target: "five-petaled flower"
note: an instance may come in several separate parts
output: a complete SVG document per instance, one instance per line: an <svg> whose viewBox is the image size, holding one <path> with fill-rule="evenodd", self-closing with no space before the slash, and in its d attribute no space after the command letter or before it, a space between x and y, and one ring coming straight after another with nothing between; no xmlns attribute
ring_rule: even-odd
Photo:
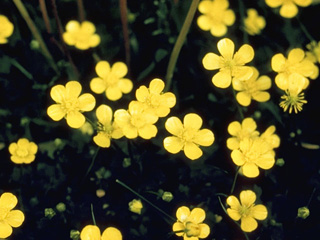
<svg viewBox="0 0 320 240"><path fill-rule="evenodd" d="M139 102L143 103L145 107L144 111L154 114L159 117L164 117L168 115L170 111L170 107L171 109L176 103L176 98L174 94L170 92L164 93L162 92L165 86L164 82L160 79L156 78L150 82L148 89L145 85L139 87L136 91L136 97Z"/></svg>
<svg viewBox="0 0 320 240"><path fill-rule="evenodd" d="M295 17L298 13L298 9L297 5L301 7L306 7L312 4L312 0L265 0L266 4L270 7L275 8L280 7L280 15L283 17L287 18L291 18Z"/></svg>
<svg viewBox="0 0 320 240"><path fill-rule="evenodd" d="M263 220L267 218L268 212L265 206L261 204L255 205L256 195L253 191L249 190L245 190L240 192L240 202L236 197L232 195L228 197L226 201L230 208L227 209L227 212L230 217L231 218L236 221L241 220L241 229L246 232L251 232L256 229L258 225L256 220Z"/></svg>
<svg viewBox="0 0 320 240"><path fill-rule="evenodd" d="M124 78L128 71L126 64L122 62L117 62L110 66L109 62L105 61L99 61L95 68L98 77L92 79L90 83L90 87L92 91L98 94L105 92L106 97L110 100L115 101L121 98L124 93L128 93L133 89L133 84L130 79Z"/></svg>
<svg viewBox="0 0 320 240"><path fill-rule="evenodd" d="M253 75L247 80L243 81L241 81L237 79L233 79L232 84L233 88L238 91L240 92L236 94L236 98L239 104L243 106L249 106L251 102L252 99L257 101L260 102L265 102L269 100L270 98L270 94L264 90L268 90L271 86L271 80L268 76L264 75L259 77L259 72L256 68L252 67L253 71Z"/></svg>
<svg viewBox="0 0 320 240"><path fill-rule="evenodd" d="M76 81L69 81L65 86L61 85L57 85L53 87L50 92L51 98L57 103L48 107L47 113L54 121L58 121L65 117L68 125L73 128L80 128L85 122L85 117L81 112L91 111L95 107L96 101L92 94L87 93L80 95L81 91L82 91L82 87L80 83Z"/></svg>
<svg viewBox="0 0 320 240"><path fill-rule="evenodd" d="M120 109L116 110L114 114L114 120L117 125L122 129L124 136L130 139L136 138L139 136L145 139L150 139L156 136L158 130L154 123L156 123L159 118L155 115L144 111L144 107L142 103L137 101L131 101L129 104L128 110Z"/></svg>
<svg viewBox="0 0 320 240"><path fill-rule="evenodd" d="M204 0L199 3L198 9L202 14L197 18L197 23L200 28L205 31L209 31L213 36L220 37L227 33L227 26L232 26L235 21L235 15L232 9L228 9L229 5L229 0Z"/></svg>
<svg viewBox="0 0 320 240"><path fill-rule="evenodd" d="M173 232L178 236L183 236L184 240L197 240L200 238L202 239L207 237L210 233L210 229L208 225L204 223L203 222L206 216L206 214L204 210L200 208L196 208L192 209L192 211L187 207L186 206L182 206L177 209L176 214L177 220L178 221L173 224Z"/></svg>
<svg viewBox="0 0 320 240"><path fill-rule="evenodd" d="M172 117L168 118L165 124L165 127L169 133L173 134L175 136L170 136L165 138L163 142L164 148L169 152L175 154L183 150L185 154L189 159L193 160L197 159L201 157L203 153L199 146L209 146L213 144L214 140L214 135L212 131L208 129L200 129L202 125L203 121L201 117L194 113L190 113L184 116L183 124L180 119L176 117Z"/></svg>
<svg viewBox="0 0 320 240"><path fill-rule="evenodd" d="M123 135L122 131L112 120L113 114L112 110L109 106L102 104L96 110L96 115L99 122L98 124L97 131L97 135L93 137L94 142L99 146L105 148L106 148L110 147L111 139L118 139L122 137Z"/></svg>
<svg viewBox="0 0 320 240"><path fill-rule="evenodd" d="M36 154L38 150L38 146L33 142L30 142L28 139L24 138L20 138L15 144L15 142L10 144L9 147L9 151L11 155L11 157L10 157L12 161L13 162L17 164L24 164L22 163L28 164L34 161L35 159L35 154Z"/></svg>
<svg viewBox="0 0 320 240"><path fill-rule="evenodd" d="M0 44L4 44L8 42L7 38L11 36L13 32L14 28L14 26L9 20L6 16L2 15L0 15Z"/></svg>
<svg viewBox="0 0 320 240"><path fill-rule="evenodd" d="M100 42L100 36L97 34L95 34L96 29L93 23L92 23L88 21L84 21L81 23L77 22L79 21L72 20L67 23L66 28L66 32L63 33L63 40L69 45L74 46L80 50L84 50L88 49L92 47L96 47Z"/></svg>
<svg viewBox="0 0 320 240"><path fill-rule="evenodd" d="M232 79L244 80L248 80L252 76L253 72L252 68L244 65L252 60L254 56L254 50L250 45L246 44L242 45L238 51L239 52L234 53L235 46L232 40L225 38L218 42L217 46L221 56L211 52L206 54L202 60L204 68L208 70L215 70L219 69L219 72L212 77L212 81L215 86L221 88L226 88L230 86Z"/></svg>
<svg viewBox="0 0 320 240"><path fill-rule="evenodd" d="M247 15L248 15L244 20L244 24L245 30L248 34L253 35L257 35L261 33L262 29L264 29L266 25L266 22L263 16L258 15L258 13L256 9L251 8L247 10Z"/></svg>
<svg viewBox="0 0 320 240"><path fill-rule="evenodd" d="M117 228L113 227L109 227L104 230L101 236L100 228L94 225L86 225L81 231L80 235L80 239L83 240L122 240L122 235L120 231Z"/></svg>
<svg viewBox="0 0 320 240"><path fill-rule="evenodd" d="M16 196L11 193L7 192L4 192L0 197L0 239L9 237L12 233L12 227L16 228L17 227L21 226L25 219L25 217L22 211L18 210L13 210L13 208L17 205L18 201Z"/></svg>

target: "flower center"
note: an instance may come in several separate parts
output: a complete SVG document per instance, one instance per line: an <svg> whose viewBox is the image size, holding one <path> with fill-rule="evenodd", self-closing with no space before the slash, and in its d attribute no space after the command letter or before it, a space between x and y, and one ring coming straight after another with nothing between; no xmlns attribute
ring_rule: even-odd
<svg viewBox="0 0 320 240"><path fill-rule="evenodd" d="M8 208L4 207L0 207L0 221L5 220L7 216L7 215L10 211Z"/></svg>
<svg viewBox="0 0 320 240"><path fill-rule="evenodd" d="M134 127L139 128L143 127L145 125L145 121L144 120L141 116L140 113L139 115L135 115L131 116L130 122Z"/></svg>
<svg viewBox="0 0 320 240"><path fill-rule="evenodd" d="M23 147L21 147L17 149L16 154L20 157L26 157L28 154L29 153L27 149Z"/></svg>
<svg viewBox="0 0 320 240"><path fill-rule="evenodd" d="M243 205L239 207L239 213L242 217L246 217L251 215L251 213L253 205L249 206Z"/></svg>
<svg viewBox="0 0 320 240"><path fill-rule="evenodd" d="M110 72L106 80L108 86L112 86L118 83L119 79L117 76L116 76L111 72Z"/></svg>
<svg viewBox="0 0 320 240"><path fill-rule="evenodd" d="M191 222L187 222L185 226L185 233L187 236L188 237L198 237L200 235L201 229L199 225Z"/></svg>
<svg viewBox="0 0 320 240"><path fill-rule="evenodd" d="M280 98L284 100L282 101L279 104L284 110L285 111L289 109L289 113L293 112L292 111L293 108L294 110L294 112L297 113L302 110L303 103L304 104L308 102L304 99L304 93L302 93L295 95L291 95L289 91L286 91L286 95L284 95Z"/></svg>
<svg viewBox="0 0 320 240"><path fill-rule="evenodd" d="M66 113L68 113L74 111L78 111L80 110L79 106L79 102L77 98L73 98L75 99L65 99L65 101L61 103L61 109Z"/></svg>
<svg viewBox="0 0 320 240"><path fill-rule="evenodd" d="M187 128L183 130L180 137L182 139L186 142L192 142L195 134L196 132L197 131L191 128Z"/></svg>
<svg viewBox="0 0 320 240"><path fill-rule="evenodd" d="M103 132L107 134L109 136L111 136L113 131L113 127L112 124L110 124L104 125L99 122L97 127L97 131L99 132Z"/></svg>

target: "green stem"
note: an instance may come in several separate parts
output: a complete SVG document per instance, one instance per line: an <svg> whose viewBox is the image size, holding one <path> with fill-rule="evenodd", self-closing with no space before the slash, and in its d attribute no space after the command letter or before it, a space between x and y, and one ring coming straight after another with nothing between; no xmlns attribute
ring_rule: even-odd
<svg viewBox="0 0 320 240"><path fill-rule="evenodd" d="M148 200L144 197L131 188L127 185L121 181L117 179L116 178L116 182L127 189L128 190L130 191L137 196L146 202L160 212L173 221L176 222L176 219L169 215L161 209Z"/></svg>
<svg viewBox="0 0 320 240"><path fill-rule="evenodd" d="M241 119L243 120L244 119L244 115L242 109L236 99L236 93L233 87L232 89L233 93L235 101L236 101L237 108Z"/></svg>
<svg viewBox="0 0 320 240"><path fill-rule="evenodd" d="M303 24L297 16L296 18L299 24L301 29L309 40L312 42L312 41L316 41L315 40L311 35Z"/></svg>
<svg viewBox="0 0 320 240"><path fill-rule="evenodd" d="M230 192L230 194L232 194L234 190L237 178L239 174L240 167L238 167L234 178L232 186Z"/></svg>
<svg viewBox="0 0 320 240"><path fill-rule="evenodd" d="M51 34L52 32L50 22L48 15L46 6L45 1L46 0L39 0L39 4L40 8L45 24L46 28L48 33Z"/></svg>
<svg viewBox="0 0 320 240"><path fill-rule="evenodd" d="M33 76L21 65L15 60L16 59L11 58L10 59L11 64L21 71L28 79L33 79Z"/></svg>
<svg viewBox="0 0 320 240"><path fill-rule="evenodd" d="M33 21L27 11L21 0L13 0L14 3L18 9L22 17L23 17L27 24L34 37L38 42L42 51L42 52L47 59L50 65L55 71L58 75L59 72L54 60L47 47L41 35Z"/></svg>
<svg viewBox="0 0 320 240"><path fill-rule="evenodd" d="M83 179L84 180L90 172L95 162L97 156L100 149L100 148L99 146L95 152L94 156L92 158L91 163Z"/></svg>
<svg viewBox="0 0 320 240"><path fill-rule="evenodd" d="M184 43L191 24L195 13L197 9L198 4L200 0L192 0L189 10L186 17L183 25L177 39L171 54L168 65L166 76L166 85L164 91L165 92L169 90L171 85L173 74L179 54L182 47Z"/></svg>
<svg viewBox="0 0 320 240"><path fill-rule="evenodd" d="M127 0L119 0L120 14L122 24L122 28L123 34L125 51L126 63L129 69L130 69L130 53L129 34L128 28L127 9Z"/></svg>
<svg viewBox="0 0 320 240"><path fill-rule="evenodd" d="M78 13L80 21L81 22L85 21L85 14L83 2L82 0L77 0L78 9Z"/></svg>
<svg viewBox="0 0 320 240"><path fill-rule="evenodd" d="M316 190L316 188L314 188L312 193L310 197L306 206L308 207L310 204Z"/></svg>
<svg viewBox="0 0 320 240"><path fill-rule="evenodd" d="M91 209L91 214L93 222L93 223L96 227L96 225L95 217L93 209L93 205L92 203L90 207Z"/></svg>
<svg viewBox="0 0 320 240"><path fill-rule="evenodd" d="M244 21L245 17L245 7L242 0L238 0L239 8L240 17L241 21L241 25L243 29L245 29ZM244 43L248 43L249 42L248 38L248 34L246 30L243 31L243 41Z"/></svg>

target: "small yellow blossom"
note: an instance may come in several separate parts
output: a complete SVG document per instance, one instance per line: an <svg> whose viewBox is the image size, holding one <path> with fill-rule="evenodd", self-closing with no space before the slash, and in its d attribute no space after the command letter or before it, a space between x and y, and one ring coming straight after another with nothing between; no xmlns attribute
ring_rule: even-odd
<svg viewBox="0 0 320 240"><path fill-rule="evenodd" d="M254 138L258 137L260 133L256 130L257 126L257 125L253 118L245 118L242 122L242 123L235 121L231 122L228 126L228 133L233 136L227 139L227 146L230 150L234 150L239 148L240 144L241 141L246 138Z"/></svg>
<svg viewBox="0 0 320 240"><path fill-rule="evenodd" d="M206 54L202 61L205 69L210 70L215 70L219 69L219 72L214 75L212 79L213 84L217 87L222 88L226 88L230 86L232 79L244 80L248 80L252 76L253 72L252 68L244 65L252 60L254 56L254 50L250 45L246 44L242 45L238 51L239 52L234 53L234 49L235 47L233 41L227 38L224 38L218 42L217 47L222 56L216 54L211 52Z"/></svg>
<svg viewBox="0 0 320 240"><path fill-rule="evenodd" d="M86 225L82 230L80 234L80 239L83 240L122 240L122 235L120 231L117 228L113 227L109 227L105 229L101 235L100 229L97 226L93 225Z"/></svg>
<svg viewBox="0 0 320 240"><path fill-rule="evenodd" d="M92 79L90 83L90 87L92 91L98 94L105 92L106 97L110 100L115 101L121 98L124 93L128 93L133 89L133 84L131 80L123 77L128 73L128 69L125 63L121 62L117 62L110 66L109 62L105 61L99 61L95 68L98 77Z"/></svg>
<svg viewBox="0 0 320 240"><path fill-rule="evenodd" d="M144 111L144 107L143 104L137 101L130 101L128 110L120 109L116 110L114 114L114 120L117 125L121 128L123 133L125 137L131 139L135 138L139 136L145 139L150 139L156 136L157 132L157 127L153 124L157 122L158 118L156 115L149 113Z"/></svg>
<svg viewBox="0 0 320 240"><path fill-rule="evenodd" d="M178 117L172 117L168 118L165 124L165 127L169 133L173 134L175 136L170 136L165 138L163 142L165 149L169 152L175 154L183 150L185 154L189 159L193 160L197 159L201 157L203 153L199 146L211 146L214 141L214 135L212 131L208 129L200 129L202 125L203 120L200 116L194 113L190 113L184 116L183 124Z"/></svg>
<svg viewBox="0 0 320 240"><path fill-rule="evenodd" d="M310 209L309 211L308 207L302 207L298 208L297 218L298 217L304 219L306 219L310 214Z"/></svg>
<svg viewBox="0 0 320 240"><path fill-rule="evenodd" d="M110 147L111 139L111 138L116 139L120 139L123 135L122 130L113 122L112 121L113 114L112 110L109 106L105 105L101 105L97 108L96 113L96 115L98 119L99 122L98 127L97 134L93 139L96 144L101 147L106 148Z"/></svg>
<svg viewBox="0 0 320 240"><path fill-rule="evenodd" d="M296 6L305 7L311 5L312 1L313 0L265 0L266 4L270 7L275 8L280 7L280 15L285 18L291 18L295 17L298 13L298 7Z"/></svg>
<svg viewBox="0 0 320 240"><path fill-rule="evenodd" d="M306 58L314 63L320 63L320 40L318 43L315 41L313 41L308 44L307 45L306 47L309 51L306 52Z"/></svg>
<svg viewBox="0 0 320 240"><path fill-rule="evenodd" d="M202 239L207 237L210 233L210 229L208 225L204 223L203 222L206 216L206 214L204 210L200 208L196 208L192 209L192 211L187 207L186 206L182 206L177 209L176 214L177 220L178 221L173 224L173 232L178 236L183 236L184 240L197 240L200 238Z"/></svg>
<svg viewBox="0 0 320 240"><path fill-rule="evenodd" d="M259 102L265 102L269 100L270 98L270 94L263 90L268 90L271 86L271 80L268 76L264 75L259 77L259 72L256 68L252 67L253 71L253 74L248 80L242 81L235 79L232 81L232 85L235 90L239 91L239 93L237 93L236 98L239 104L243 106L249 106L251 102L251 99L255 100Z"/></svg>
<svg viewBox="0 0 320 240"><path fill-rule="evenodd" d="M271 148L278 148L280 145L280 137L276 134L275 133L276 127L272 125L273 126L268 127L265 132L262 133L260 137L261 139L269 144Z"/></svg>
<svg viewBox="0 0 320 240"><path fill-rule="evenodd" d="M33 142L29 142L29 140L25 138L20 138L15 144L15 142L10 144L9 147L9 151L11 155L11 161L17 164L24 164L22 163L28 164L34 161L35 159L35 154L36 154L38 150L38 146Z"/></svg>
<svg viewBox="0 0 320 240"><path fill-rule="evenodd" d="M54 121L58 121L65 117L68 125L73 128L80 128L85 122L85 116L80 112L85 112L90 111L94 108L96 103L95 99L92 94L87 93L80 95L81 91L82 91L82 87L80 83L76 81L69 81L65 86L61 85L57 85L53 87L50 92L51 98L57 103L48 107L47 113Z"/></svg>
<svg viewBox="0 0 320 240"><path fill-rule="evenodd" d="M262 29L264 29L266 25L266 22L263 16L258 15L258 13L256 9L253 9L251 8L247 10L247 18L244 19L244 24L245 30L248 34L253 35L258 35L261 33Z"/></svg>
<svg viewBox="0 0 320 240"><path fill-rule="evenodd" d="M200 2L198 9L202 14L197 18L197 23L200 28L205 31L209 31L213 36L220 37L227 33L227 26L232 26L235 21L235 15L233 10L229 9L229 0L205 0Z"/></svg>
<svg viewBox="0 0 320 240"><path fill-rule="evenodd" d="M241 191L240 196L240 202L236 197L232 195L227 198L227 204L231 207L227 209L228 216L236 221L241 220L241 229L246 232L251 232L256 229L258 225L256 220L263 220L267 218L268 212L265 206L261 204L255 205L256 195L253 191L249 190L244 190L246 191Z"/></svg>
<svg viewBox="0 0 320 240"><path fill-rule="evenodd" d="M11 193L7 192L4 192L0 197L0 238L3 239L9 237L12 233L12 227L16 228L17 227L21 226L25 219L25 217L22 211L18 210L13 210L13 208L17 205L18 201L16 196Z"/></svg>
<svg viewBox="0 0 320 240"><path fill-rule="evenodd" d="M310 77L314 74L315 68L314 64L309 60L305 56L305 52L299 48L295 48L290 51L288 55L288 59L285 58L283 54L279 53L273 56L271 60L271 66L274 71L278 73L275 79L275 82L278 87L284 91L288 89L289 81L289 76L294 73L298 74L305 80L305 84L303 87L304 90L308 86L309 82L308 77Z"/></svg>
<svg viewBox="0 0 320 240"><path fill-rule="evenodd" d="M6 16L2 15L0 15L0 44L4 44L8 42L7 38L11 36L14 30L14 26L9 20Z"/></svg>
<svg viewBox="0 0 320 240"><path fill-rule="evenodd" d="M267 142L260 138L246 138L240 141L239 148L232 151L231 156L232 160L236 165L241 167L243 175L250 178L256 178L259 174L259 167L266 170L271 168L275 163L275 154L271 146Z"/></svg>
<svg viewBox="0 0 320 240"><path fill-rule="evenodd" d="M63 40L69 45L74 46L80 50L84 50L88 49L92 47L96 47L100 42L100 36L96 34L95 33L96 29L93 23L92 23L88 21L84 21L81 23L77 22L79 21L72 20L67 23L66 28L66 32L63 33Z"/></svg>
<svg viewBox="0 0 320 240"><path fill-rule="evenodd" d="M171 109L176 103L176 98L174 94L170 92L164 93L162 92L165 86L164 82L160 79L156 78L150 82L149 87L143 86L139 87L136 91L136 96L137 100L145 105L145 111L148 111L155 115L159 117L164 117L168 115L170 111L170 107Z"/></svg>
<svg viewBox="0 0 320 240"><path fill-rule="evenodd" d="M139 214L141 214L142 208L143 208L143 204L142 204L141 200L137 199L133 199L130 203L129 201L128 207L129 205L129 210L132 212Z"/></svg>

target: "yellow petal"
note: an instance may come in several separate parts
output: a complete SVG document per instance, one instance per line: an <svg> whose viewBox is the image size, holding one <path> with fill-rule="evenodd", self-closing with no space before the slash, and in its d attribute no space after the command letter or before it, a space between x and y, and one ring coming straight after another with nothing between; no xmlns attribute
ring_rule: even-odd
<svg viewBox="0 0 320 240"><path fill-rule="evenodd" d="M184 148L184 152L186 156L187 157L192 160L195 160L201 157L202 155L203 154L201 149L195 144L190 142L186 142Z"/></svg>
<svg viewBox="0 0 320 240"><path fill-rule="evenodd" d="M233 195L229 196L226 200L227 204L233 209L238 209L240 207L240 203L239 200L234 196Z"/></svg>
<svg viewBox="0 0 320 240"><path fill-rule="evenodd" d="M9 146L8 151L9 149L10 154L15 154L15 153L18 148L18 147L17 143L11 143Z"/></svg>
<svg viewBox="0 0 320 240"><path fill-rule="evenodd" d="M269 100L270 98L270 94L267 92L256 92L258 93L254 93L252 96L253 99L259 102L265 102Z"/></svg>
<svg viewBox="0 0 320 240"><path fill-rule="evenodd" d="M298 48L294 48L296 49L293 49L289 52L288 57L288 61L290 61L290 64L293 64L301 62L304 58L305 57L305 53L302 49Z"/></svg>
<svg viewBox="0 0 320 240"><path fill-rule="evenodd" d="M103 93L106 89L107 86L106 81L100 78L93 78L90 83L90 89L95 93L99 94Z"/></svg>
<svg viewBox="0 0 320 240"><path fill-rule="evenodd" d="M7 215L6 219L7 223L8 223L13 227L17 227L21 226L21 225L24 221L25 217L22 211L18 210L14 210L10 211Z"/></svg>
<svg viewBox="0 0 320 240"><path fill-rule="evenodd" d="M75 32L79 30L80 28L80 23L78 21L72 20L68 22L66 26L66 31L71 32Z"/></svg>
<svg viewBox="0 0 320 240"><path fill-rule="evenodd" d="M251 133L255 131L257 127L257 125L253 118L245 118L242 122L242 129L244 129L249 132Z"/></svg>
<svg viewBox="0 0 320 240"><path fill-rule="evenodd" d="M243 206L247 206L248 207L254 204L256 200L256 195L253 191L249 190L245 190L240 193L240 201Z"/></svg>
<svg viewBox="0 0 320 240"><path fill-rule="evenodd" d="M251 61L254 57L254 51L253 49L250 45L246 44L245 44L240 47L240 49L235 53L234 58L234 60L237 65L243 65Z"/></svg>
<svg viewBox="0 0 320 240"><path fill-rule="evenodd" d="M184 145L182 140L179 138L171 136L172 137L166 137L163 142L164 148L169 152L173 154L175 154L181 151Z"/></svg>
<svg viewBox="0 0 320 240"><path fill-rule="evenodd" d="M211 29L212 25L212 21L210 17L205 15L202 15L197 18L197 24L201 30L207 31Z"/></svg>
<svg viewBox="0 0 320 240"><path fill-rule="evenodd" d="M225 35L227 32L227 28L225 24L221 23L213 23L211 26L210 32L213 36L217 37L221 37Z"/></svg>
<svg viewBox="0 0 320 240"><path fill-rule="evenodd" d="M162 95L160 99L160 104L169 108L171 108L175 106L176 102L176 98L174 94L170 92L169 92L162 94Z"/></svg>
<svg viewBox="0 0 320 240"><path fill-rule="evenodd" d="M38 150L38 147L35 143L31 142L30 142L28 147L29 153L36 154Z"/></svg>
<svg viewBox="0 0 320 240"><path fill-rule="evenodd" d="M76 41L75 37L73 36L75 35L69 32L64 32L66 33L63 33L62 37L65 43L72 46L75 45Z"/></svg>
<svg viewBox="0 0 320 240"><path fill-rule="evenodd" d="M185 227L183 223L179 222L175 222L173 225L172 230L173 228L173 233L174 231L176 235L179 236L183 236L184 234Z"/></svg>
<svg viewBox="0 0 320 240"><path fill-rule="evenodd" d="M239 92L238 94L237 92L236 99L240 105L245 106L249 106L251 102L251 96L246 92Z"/></svg>
<svg viewBox="0 0 320 240"><path fill-rule="evenodd" d="M313 0L294 0L295 4L296 4L302 7L306 7L310 5L311 5L312 1Z"/></svg>
<svg viewBox="0 0 320 240"><path fill-rule="evenodd" d="M207 53L204 57L202 61L204 68L208 70L215 70L221 68L221 57L214 53Z"/></svg>
<svg viewBox="0 0 320 240"><path fill-rule="evenodd" d="M232 159L234 163L238 166L243 166L241 165L245 164L245 158L241 152L237 149L236 149L232 151L231 156Z"/></svg>
<svg viewBox="0 0 320 240"><path fill-rule="evenodd" d="M120 231L116 228L112 227L107 227L109 228L106 228L102 234L101 240L122 240L122 235Z"/></svg>
<svg viewBox="0 0 320 240"><path fill-rule="evenodd" d="M256 83L258 87L259 90L266 90L270 88L271 86L271 80L268 76L262 75L264 76L259 77Z"/></svg>
<svg viewBox="0 0 320 240"><path fill-rule="evenodd" d="M275 80L275 84L276 82L277 87L283 90L287 90L289 86L289 78L287 74L285 73L280 73L276 76Z"/></svg>
<svg viewBox="0 0 320 240"><path fill-rule="evenodd" d="M96 65L95 69L98 76L104 79L106 79L110 74L111 69L110 64L106 61L99 61Z"/></svg>
<svg viewBox="0 0 320 240"><path fill-rule="evenodd" d="M114 101L118 100L122 97L122 93L120 89L116 86L112 86L111 88L111 86L107 88L106 92L106 96L109 100Z"/></svg>
<svg viewBox="0 0 320 240"><path fill-rule="evenodd" d="M211 146L213 144L214 140L214 135L212 131L208 129L202 129L197 132L196 133L193 139L193 142L199 145L204 146Z"/></svg>
<svg viewBox="0 0 320 240"><path fill-rule="evenodd" d="M156 126L154 125L148 124L150 125L146 125L141 128L138 129L139 136L145 139L150 139L156 136L157 132L158 131Z"/></svg>
<svg viewBox="0 0 320 240"><path fill-rule="evenodd" d="M275 55L274 55L271 60L271 66L274 71L277 72L283 71L284 66L286 62L286 58L282 55L284 54L279 53Z"/></svg>
<svg viewBox="0 0 320 240"><path fill-rule="evenodd" d="M101 240L101 235L100 230L97 226L91 225L86 225L82 230L80 234L80 239L83 240Z"/></svg>
<svg viewBox="0 0 320 240"><path fill-rule="evenodd" d="M9 224L4 221L0 221L0 238L3 238L4 239L8 237L12 234L12 228Z"/></svg>
<svg viewBox="0 0 320 240"><path fill-rule="evenodd" d="M104 124L102 125L111 124L113 113L112 109L108 106L104 104L101 104L96 110L96 115L100 123Z"/></svg>
<svg viewBox="0 0 320 240"><path fill-rule="evenodd" d="M285 2L280 9L280 15L283 17L288 18L292 18L297 15L298 11L298 7L292 2L291 1L289 2Z"/></svg>
<svg viewBox="0 0 320 240"><path fill-rule="evenodd" d="M75 111L71 112L69 112L66 117L67 123L70 127L75 128L80 128L85 122L85 118L83 114L79 112Z"/></svg>
<svg viewBox="0 0 320 240"><path fill-rule="evenodd" d="M116 76L119 78L122 78L127 74L128 70L128 69L125 63L121 62L118 62L114 63L111 69L111 72Z"/></svg>
<svg viewBox="0 0 320 240"><path fill-rule="evenodd" d="M81 84L79 82L75 81L69 81L66 85L66 98L78 98L79 94L80 95L82 88Z"/></svg>
<svg viewBox="0 0 320 240"><path fill-rule="evenodd" d="M95 47L100 44L101 40L100 36L96 34L95 34L91 36L89 40L89 43L90 47Z"/></svg>
<svg viewBox="0 0 320 240"><path fill-rule="evenodd" d="M201 1L198 6L198 10L202 13L208 13L212 10L213 2L208 0L203 0L205 1Z"/></svg>
<svg viewBox="0 0 320 240"><path fill-rule="evenodd" d="M182 123L179 118L175 117L171 117L166 120L165 127L168 132L176 136L179 136L182 132L184 128L184 127Z"/></svg>
<svg viewBox="0 0 320 240"><path fill-rule="evenodd" d="M234 50L235 47L233 41L228 38L223 38L225 39L220 40L217 45L218 49L220 53L225 59L230 60L233 58Z"/></svg>
<svg viewBox="0 0 320 240"><path fill-rule="evenodd" d="M129 124L127 125L125 125L122 129L124 136L130 139L133 139L138 137L138 129L135 127Z"/></svg>
<svg viewBox="0 0 320 240"><path fill-rule="evenodd" d="M2 207L3 209L3 207L8 209L9 210L13 209L17 204L18 202L17 197L11 193L7 192L5 192L1 195L0 200L0 207Z"/></svg>
<svg viewBox="0 0 320 240"><path fill-rule="evenodd" d="M47 110L47 112L48 116L54 120L54 121L58 121L62 119L66 114L66 112L62 109L60 104L54 104L50 106L49 106Z"/></svg>
<svg viewBox="0 0 320 240"><path fill-rule="evenodd" d="M121 109L119 109L115 111L114 116L114 120L116 123L120 128L128 124L129 124L131 117L127 110Z"/></svg>
<svg viewBox="0 0 320 240"><path fill-rule="evenodd" d="M200 228L200 233L199 238L207 238L210 233L210 227L206 224L203 223L198 225Z"/></svg>
<svg viewBox="0 0 320 240"><path fill-rule="evenodd" d="M252 67L244 66L237 66L239 67L234 67L232 71L232 75L235 76L233 77L239 80L249 80L253 73Z"/></svg>
<svg viewBox="0 0 320 240"><path fill-rule="evenodd" d="M252 210L252 214L255 219L262 220L266 219L266 218L268 214L267 208L263 205L260 204L258 205L253 206Z"/></svg>
<svg viewBox="0 0 320 240"><path fill-rule="evenodd" d="M201 208L193 208L189 216L188 220L194 223L198 224L203 222L206 216L206 215L205 211Z"/></svg>
<svg viewBox="0 0 320 240"><path fill-rule="evenodd" d="M123 78L125 79L120 79L118 82L118 86L120 90L124 93L128 93L131 92L132 88L133 88L133 84L131 80L129 79Z"/></svg>
<svg viewBox="0 0 320 240"><path fill-rule="evenodd" d="M150 82L149 87L150 93L157 94L163 93L162 92L165 86L164 82L160 79L156 78L154 79Z"/></svg>
<svg viewBox="0 0 320 240"><path fill-rule="evenodd" d="M62 85L57 85L53 87L52 88L50 92L50 95L53 100L58 103L62 103L64 101L66 94L66 90L64 86Z"/></svg>
<svg viewBox="0 0 320 240"><path fill-rule="evenodd" d="M202 124L202 118L198 115L194 113L190 113L186 115L185 116L183 120L183 123L185 128L191 128L197 130L201 128Z"/></svg>
<svg viewBox="0 0 320 240"><path fill-rule="evenodd" d="M241 220L241 229L245 232L250 232L254 231L257 227L258 226L257 222L254 218L250 217L242 217Z"/></svg>
<svg viewBox="0 0 320 240"><path fill-rule="evenodd" d="M258 166L254 163L250 162L246 162L243 166L243 173L246 177L253 178L257 177L259 175L259 171Z"/></svg>
<svg viewBox="0 0 320 240"><path fill-rule="evenodd" d="M228 132L230 135L237 136L238 134L241 130L241 125L238 121L235 121L231 122L228 126Z"/></svg>
<svg viewBox="0 0 320 240"><path fill-rule="evenodd" d="M230 26L234 24L236 17L234 11L230 9L229 9L225 11L224 14L223 22L227 25Z"/></svg>
<svg viewBox="0 0 320 240"><path fill-rule="evenodd" d="M231 84L231 75L229 71L220 71L214 75L212 79L212 83L217 87L222 88L226 88L230 86Z"/></svg>
<svg viewBox="0 0 320 240"><path fill-rule="evenodd" d="M99 146L103 148L107 148L110 147L111 141L110 142L110 137L104 132L100 132L95 136L93 137L93 141Z"/></svg>
<svg viewBox="0 0 320 240"><path fill-rule="evenodd" d="M94 108L96 103L95 99L92 94L87 93L82 95L78 98L79 102L79 107L81 111L90 111Z"/></svg>
<svg viewBox="0 0 320 240"><path fill-rule="evenodd" d="M182 222L183 222L187 220L190 214L190 209L188 207L184 206L180 207L179 207L176 212L176 216L179 221Z"/></svg>
<svg viewBox="0 0 320 240"><path fill-rule="evenodd" d="M270 7L275 8L281 6L283 4L284 0L265 0L266 4Z"/></svg>
<svg viewBox="0 0 320 240"><path fill-rule="evenodd" d="M88 21L83 21L81 24L81 30L83 34L87 34L89 35L93 34L96 30L96 29L93 23L92 23Z"/></svg>
<svg viewBox="0 0 320 240"><path fill-rule="evenodd" d="M233 150L235 150L239 148L239 140L237 138L233 137L229 138L227 140L227 145L228 149Z"/></svg>
<svg viewBox="0 0 320 240"><path fill-rule="evenodd" d="M240 212L234 209L229 208L228 207L227 212L230 218L236 221L238 221L241 217L242 216L238 213Z"/></svg>
<svg viewBox="0 0 320 240"><path fill-rule="evenodd" d="M274 155L271 153L267 154L266 154L256 160L256 164L261 168L266 170L269 169L273 166L275 162Z"/></svg>

